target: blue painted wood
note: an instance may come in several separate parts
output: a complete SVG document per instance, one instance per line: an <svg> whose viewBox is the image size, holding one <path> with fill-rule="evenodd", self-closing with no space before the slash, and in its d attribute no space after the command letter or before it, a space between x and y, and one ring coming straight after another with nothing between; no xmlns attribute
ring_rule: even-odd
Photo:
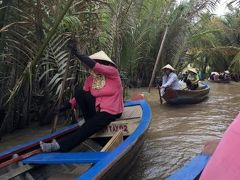
<svg viewBox="0 0 240 180"><path fill-rule="evenodd" d="M127 101L124 106L133 106L140 105L141 107L143 112L142 117L136 130L115 149L111 152L108 156L97 163L90 169L85 173L78 178L78 180L95 179L95 177L103 171L103 170L108 168L111 163L118 158L123 154L127 153L128 149L134 146L139 137L147 130L150 124L152 116L151 109L149 105L146 101L147 100L140 100L136 101Z"/></svg>
<svg viewBox="0 0 240 180"><path fill-rule="evenodd" d="M206 165L210 158L210 156L201 154L200 154L196 156L191 160L192 161L186 163L182 168L177 170L174 174L170 176L167 180L193 180L199 175Z"/></svg>
<svg viewBox="0 0 240 180"><path fill-rule="evenodd" d="M60 129L57 131L51 134L49 134L38 139L33 140L28 142L27 143L16 146L10 149L0 153L0 157L2 156L6 156L6 155L14 153L14 152L20 150L18 149L22 149L26 148L31 145L35 144L39 144L40 141L44 141L44 140L52 137L56 135L58 135L72 129L76 128L78 125L78 123L77 123L73 125L70 125L61 129Z"/></svg>
<svg viewBox="0 0 240 180"><path fill-rule="evenodd" d="M98 160L94 166L81 176L80 175L79 179L92 179L95 177L104 170L108 168L110 164L112 164L116 159L120 158L123 154L127 153L128 149L134 146L137 140L145 133L149 126L151 121L152 116L151 109L146 100L139 100L137 101L126 101L125 103L125 107L129 106L133 106L140 105L142 109L143 113L142 117L140 121L139 125L135 131L119 145L116 149L112 151L107 155ZM79 124L75 124L64 128L54 133L32 141L15 147L11 149L4 152L0 153L0 157L2 156L6 156L14 153L20 149L26 149L31 145L35 144L39 144L39 141L49 138L55 135L59 134L76 127ZM36 158L37 155L33 156L31 156ZM76 163L75 160L74 163Z"/></svg>
<svg viewBox="0 0 240 180"><path fill-rule="evenodd" d="M43 153L32 156L23 160L22 162L25 164L62 164L81 163L95 163L101 160L109 154L108 152L82 152L78 153Z"/></svg>
<svg viewBox="0 0 240 180"><path fill-rule="evenodd" d="M78 123L75 123L77 124L66 126L68 127L64 127L53 133L34 140L32 140L26 143L18 145L12 148L0 153L0 157L6 156L10 154L13 154L20 149L24 149L26 148L27 150L27 147L35 144L38 145L40 141L44 141L44 140L52 137L56 135L58 135L67 131L75 128L78 127ZM126 101L124 104L125 108L127 106L130 106L137 103L137 101Z"/></svg>

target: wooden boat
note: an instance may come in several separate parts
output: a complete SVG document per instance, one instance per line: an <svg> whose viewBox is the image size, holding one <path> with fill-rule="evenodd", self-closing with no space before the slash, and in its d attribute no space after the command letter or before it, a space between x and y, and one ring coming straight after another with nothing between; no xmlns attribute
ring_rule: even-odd
<svg viewBox="0 0 240 180"><path fill-rule="evenodd" d="M47 153L42 153L39 146L39 141L50 142L53 138L58 139L63 137L69 133L77 130L79 126L78 124L71 125L54 133L41 138L13 148L4 152L0 153L0 179L9 179L17 177L19 179L85 179L120 179L125 176L129 169L136 159L141 146L143 144L145 135L150 124L151 118L151 111L150 107L146 101L143 99L141 100L129 101L125 102L125 107L124 112L121 118L111 123L107 128L96 134L70 152L64 153L57 152Z"/></svg>
<svg viewBox="0 0 240 180"><path fill-rule="evenodd" d="M206 99L208 96L210 90L209 86L205 84L206 85L202 85L196 90L190 90L186 89L182 90L175 90L168 88L165 90L165 94L163 96L164 99L167 103L176 105L177 104L191 104L198 103Z"/></svg>

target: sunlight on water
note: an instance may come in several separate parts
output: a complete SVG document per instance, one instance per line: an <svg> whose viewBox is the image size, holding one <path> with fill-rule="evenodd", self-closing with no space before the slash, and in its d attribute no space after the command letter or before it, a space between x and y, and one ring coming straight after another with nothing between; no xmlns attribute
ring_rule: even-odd
<svg viewBox="0 0 240 180"><path fill-rule="evenodd" d="M209 98L205 101L199 104L173 107L165 104L160 105L158 93L157 89L152 89L150 94L146 93L147 89L133 90L129 92L134 93L144 92L145 95L152 109L153 117L151 125L148 132L147 137L135 165L131 171L129 179L165 179L173 172L187 161L191 159L196 153L200 153L203 145L208 140L215 139L221 137L223 133L238 113L240 109L240 83L234 83L228 84L224 84L210 83L211 90L210 91Z"/></svg>

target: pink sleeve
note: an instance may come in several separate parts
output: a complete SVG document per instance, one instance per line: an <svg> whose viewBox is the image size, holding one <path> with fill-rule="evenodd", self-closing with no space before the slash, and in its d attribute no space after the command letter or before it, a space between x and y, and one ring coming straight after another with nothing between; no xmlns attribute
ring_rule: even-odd
<svg viewBox="0 0 240 180"><path fill-rule="evenodd" d="M210 180L208 179L226 180L239 179L240 175L240 158L239 154L240 142L240 113L236 118L231 124L225 132L220 142L208 163L205 168L200 178L200 180Z"/></svg>
<svg viewBox="0 0 240 180"><path fill-rule="evenodd" d="M76 109L77 105L77 103L75 97L71 98L73 99L70 99L69 103L71 104L71 108L74 109Z"/></svg>
<svg viewBox="0 0 240 180"><path fill-rule="evenodd" d="M102 74L106 76L112 77L112 78L120 76L119 75L119 74L118 70L114 67L100 64L101 63L96 63L93 69L94 72L97 72Z"/></svg>

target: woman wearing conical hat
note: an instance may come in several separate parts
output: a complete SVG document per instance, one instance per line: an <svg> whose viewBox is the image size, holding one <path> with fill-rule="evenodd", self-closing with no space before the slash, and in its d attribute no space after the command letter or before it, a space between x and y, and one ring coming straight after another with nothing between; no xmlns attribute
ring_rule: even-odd
<svg viewBox="0 0 240 180"><path fill-rule="evenodd" d="M188 69L188 74L186 82L188 89L192 90L196 90L198 87L199 77L196 69L191 67L189 68Z"/></svg>
<svg viewBox="0 0 240 180"><path fill-rule="evenodd" d="M86 79L84 84L83 89L76 91L74 98L70 100L67 107L66 107L61 110L66 110L66 108L74 108L78 107L82 111L85 122L81 126L78 131L71 133L67 136L57 141L55 140L51 143L46 143L40 142L41 149L45 152L58 151L58 150L64 152L69 151L92 135L105 127L113 121L120 117L123 111L124 106L123 103L123 90L119 73L115 63L109 58L105 52L101 51L94 54L88 57L87 55L81 54L77 48L77 44L76 40L70 40L68 46L73 54L91 70L91 74Z"/></svg>
<svg viewBox="0 0 240 180"><path fill-rule="evenodd" d="M169 64L168 64L162 68L162 70L164 74L162 79L162 83L161 88L165 89L166 88L171 88L175 90L181 89L180 88L180 87L177 75L176 76L175 69ZM162 94L163 96L163 93Z"/></svg>

